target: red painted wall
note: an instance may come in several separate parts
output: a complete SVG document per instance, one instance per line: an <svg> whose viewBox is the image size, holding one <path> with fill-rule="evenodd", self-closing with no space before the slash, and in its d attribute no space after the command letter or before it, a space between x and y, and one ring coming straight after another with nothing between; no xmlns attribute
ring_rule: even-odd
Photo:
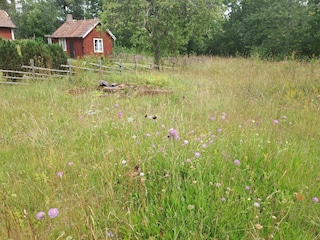
<svg viewBox="0 0 320 240"><path fill-rule="evenodd" d="M67 52L69 56L72 56L70 47L70 43L73 42L74 50L73 49L73 54L74 58L81 57L83 56L82 41L84 39L80 38L67 38L66 40L67 48Z"/></svg>
<svg viewBox="0 0 320 240"><path fill-rule="evenodd" d="M107 56L111 54L112 54L112 38L105 32L97 31L97 29L95 28L89 33L83 41L84 50L84 54L87 55L92 54L90 55L95 55L99 56L100 55ZM94 53L94 38L103 38L103 53Z"/></svg>
<svg viewBox="0 0 320 240"><path fill-rule="evenodd" d="M90 55L103 56L105 57L112 54L112 43L113 43L112 39L109 34L105 32L97 31L95 27L88 35L87 35L85 39L79 38L66 38L67 52L68 56L71 57L70 46L70 42L73 42L74 46L74 58L81 57L85 55ZM94 50L94 38L103 38L103 53L95 53ZM59 39L52 39L53 44L54 43L59 43Z"/></svg>
<svg viewBox="0 0 320 240"><path fill-rule="evenodd" d="M10 28L1 28L0 26L0 37L5 38L3 39L8 39L12 40L12 33Z"/></svg>

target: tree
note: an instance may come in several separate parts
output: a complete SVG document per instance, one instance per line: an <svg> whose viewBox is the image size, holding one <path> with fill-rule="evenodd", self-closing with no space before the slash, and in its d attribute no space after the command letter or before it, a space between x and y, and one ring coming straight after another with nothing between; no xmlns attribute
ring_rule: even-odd
<svg viewBox="0 0 320 240"><path fill-rule="evenodd" d="M9 7L9 5L7 1L8 0L0 0L0 9L3 10L8 11Z"/></svg>
<svg viewBox="0 0 320 240"><path fill-rule="evenodd" d="M62 11L63 9L64 17L68 14L72 14L73 18L78 20L85 19L90 19L99 17L99 16L102 12L102 1L104 0L56 0L55 3Z"/></svg>
<svg viewBox="0 0 320 240"><path fill-rule="evenodd" d="M90 19L99 17L102 12L102 0L85 0L84 3L84 16L86 19Z"/></svg>
<svg viewBox="0 0 320 240"><path fill-rule="evenodd" d="M258 53L261 57L276 56L285 56L289 55L293 52L299 53L301 49L302 40L301 36L305 34L307 13L305 2L298 0L280 0L276 1L270 0L246 0L238 1L235 0L231 1L226 1L230 11L228 16L224 25L224 42L228 43L224 47L225 53L229 47L233 50L229 51L233 54L237 52L245 55L249 55L253 53Z"/></svg>
<svg viewBox="0 0 320 240"><path fill-rule="evenodd" d="M44 40L46 35L53 33L62 22L62 12L55 4L55 0L41 0L36 2L32 1L24 1L21 7L21 11L15 13L12 17L17 26L16 33L17 38L35 38Z"/></svg>
<svg viewBox="0 0 320 240"><path fill-rule="evenodd" d="M145 50L153 52L155 65L159 65L161 57L167 55L176 55L182 52L191 52L193 43L197 41L201 42L206 37L215 21L219 18L221 11L221 1L207 0L191 1L179 0L175 1L165 0L160 1L152 0L104 0L103 8L102 19L106 27L111 29L116 35L121 43L128 47L134 47L140 50Z"/></svg>
<svg viewBox="0 0 320 240"><path fill-rule="evenodd" d="M304 36L302 48L302 54L309 56L319 56L320 54L320 34L318 30L320 27L320 0L311 0L309 1L308 2L308 18L307 22L308 24L306 28L306 32Z"/></svg>
<svg viewBox="0 0 320 240"><path fill-rule="evenodd" d="M72 14L74 19L78 19L79 20L84 18L84 12L83 8L84 4L84 0L56 0L56 6L58 6L61 10L65 11L64 12L65 17L68 14Z"/></svg>

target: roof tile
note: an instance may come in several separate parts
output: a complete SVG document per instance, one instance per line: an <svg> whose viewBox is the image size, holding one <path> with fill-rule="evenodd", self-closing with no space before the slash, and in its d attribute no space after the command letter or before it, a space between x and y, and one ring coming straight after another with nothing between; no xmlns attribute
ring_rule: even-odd
<svg viewBox="0 0 320 240"><path fill-rule="evenodd" d="M0 10L0 27L12 28L16 28L15 24L12 21L6 11L2 10Z"/></svg>
<svg viewBox="0 0 320 240"><path fill-rule="evenodd" d="M101 22L97 19L89 19L87 20L71 20L67 21L60 26L50 37L55 38L59 38L78 37L85 37L89 30L93 28L98 24Z"/></svg>

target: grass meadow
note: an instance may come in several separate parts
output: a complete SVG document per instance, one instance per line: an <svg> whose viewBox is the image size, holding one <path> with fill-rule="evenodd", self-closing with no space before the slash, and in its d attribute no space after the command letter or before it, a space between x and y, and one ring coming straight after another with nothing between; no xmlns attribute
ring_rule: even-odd
<svg viewBox="0 0 320 240"><path fill-rule="evenodd" d="M109 82L126 83L170 90L172 94L144 95L124 90L120 93L102 93L96 90L99 79L97 75L79 72L70 79L50 79L43 81L31 81L26 85L0 85L0 178L1 184L0 239L66 239L175 239L256 240L260 239L303 240L320 240L320 139L320 69L318 61L306 63L297 61L267 62L255 59L229 58L204 58L174 71L127 73L109 76L104 79ZM83 89L75 94L68 93L72 89Z"/></svg>

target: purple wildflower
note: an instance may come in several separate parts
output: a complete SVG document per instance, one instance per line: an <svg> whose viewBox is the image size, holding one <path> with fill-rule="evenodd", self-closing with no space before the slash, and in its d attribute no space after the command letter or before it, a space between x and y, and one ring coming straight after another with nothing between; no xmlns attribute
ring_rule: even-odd
<svg viewBox="0 0 320 240"><path fill-rule="evenodd" d="M57 208L51 208L50 210L49 208L48 214L50 218L54 218L58 216L59 212Z"/></svg>
<svg viewBox="0 0 320 240"><path fill-rule="evenodd" d="M260 206L260 204L258 202L254 202L253 206L254 204L254 208L255 207L259 208Z"/></svg>
<svg viewBox="0 0 320 240"><path fill-rule="evenodd" d="M240 161L237 159L235 159L234 162L234 164L238 166L239 164L240 166Z"/></svg>
<svg viewBox="0 0 320 240"><path fill-rule="evenodd" d="M195 152L195 157L198 158L199 158L201 154L199 152Z"/></svg>
<svg viewBox="0 0 320 240"><path fill-rule="evenodd" d="M70 161L69 163L68 161L68 165L71 166L73 165L73 162Z"/></svg>
<svg viewBox="0 0 320 240"><path fill-rule="evenodd" d="M245 186L245 188L247 191L251 189L250 188L249 186Z"/></svg>
<svg viewBox="0 0 320 240"><path fill-rule="evenodd" d="M45 212L41 212L43 211L39 212L36 214L36 216L38 220L42 220L45 216Z"/></svg>
<svg viewBox="0 0 320 240"><path fill-rule="evenodd" d="M110 232L108 232L107 235L109 238L113 238L114 236L115 235Z"/></svg>
<svg viewBox="0 0 320 240"><path fill-rule="evenodd" d="M176 130L172 128L169 130L169 134L168 137L172 137L171 136L176 140L179 140L180 138L178 133L177 130Z"/></svg>
<svg viewBox="0 0 320 240"><path fill-rule="evenodd" d="M64 173L61 171L57 173L57 175L59 178L63 178L62 177Z"/></svg>
<svg viewBox="0 0 320 240"><path fill-rule="evenodd" d="M118 112L118 117L122 117L123 116L122 112Z"/></svg>
<svg viewBox="0 0 320 240"><path fill-rule="evenodd" d="M276 124L274 125L279 124L279 120L273 120L273 123Z"/></svg>
<svg viewBox="0 0 320 240"><path fill-rule="evenodd" d="M319 201L320 200L316 197L313 197L312 200L314 203L318 203Z"/></svg>
<svg viewBox="0 0 320 240"><path fill-rule="evenodd" d="M222 197L224 198L221 198L222 203L223 202L226 202L226 198Z"/></svg>

